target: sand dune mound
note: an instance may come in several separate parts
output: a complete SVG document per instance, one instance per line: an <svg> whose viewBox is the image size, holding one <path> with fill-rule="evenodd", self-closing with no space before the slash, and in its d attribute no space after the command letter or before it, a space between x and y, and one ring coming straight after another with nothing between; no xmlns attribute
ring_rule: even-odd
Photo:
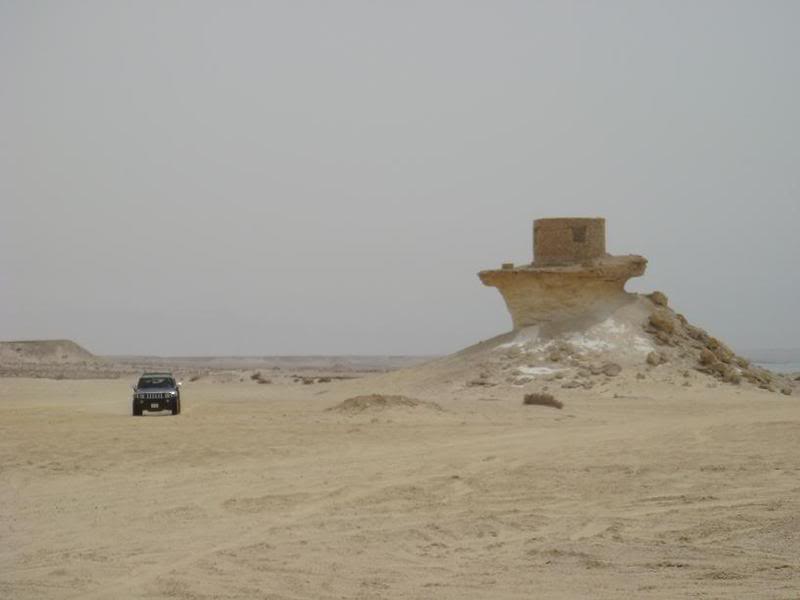
<svg viewBox="0 0 800 600"><path fill-rule="evenodd" d="M60 364L79 363L96 360L94 355L76 343L70 340L35 340L31 341L18 341L0 342L0 364Z"/></svg>
<svg viewBox="0 0 800 600"><path fill-rule="evenodd" d="M350 414L358 414L366 412L373 412L382 411L390 409L420 409L438 411L442 410L440 406L434 402L424 401L400 395L367 394L350 398L326 410Z"/></svg>

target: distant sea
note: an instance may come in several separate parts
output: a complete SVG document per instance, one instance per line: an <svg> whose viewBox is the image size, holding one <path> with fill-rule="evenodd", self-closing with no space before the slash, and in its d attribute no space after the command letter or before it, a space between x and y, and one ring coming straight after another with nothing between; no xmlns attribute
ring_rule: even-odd
<svg viewBox="0 0 800 600"><path fill-rule="evenodd" d="M780 363L767 363L754 361L756 365L779 373L800 373L800 362Z"/></svg>
<svg viewBox="0 0 800 600"><path fill-rule="evenodd" d="M776 372L787 373L800 373L800 348L792 348L790 349L759 349L747 350L740 353L757 365Z"/></svg>

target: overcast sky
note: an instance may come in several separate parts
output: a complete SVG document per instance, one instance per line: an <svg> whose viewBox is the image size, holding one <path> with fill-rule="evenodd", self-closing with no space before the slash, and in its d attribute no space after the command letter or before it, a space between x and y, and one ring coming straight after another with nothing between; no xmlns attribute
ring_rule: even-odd
<svg viewBox="0 0 800 600"><path fill-rule="evenodd" d="M445 353L510 329L510 319L498 292L479 283L477 270L531 261L531 220L551 216L605 216L610 253L639 253L651 260L645 276L628 284L633 291L664 290L677 310L738 348L800 346L800 2L611 2L395 1L37 2L0 0L0 339L72 338L96 353L196 354Z"/></svg>

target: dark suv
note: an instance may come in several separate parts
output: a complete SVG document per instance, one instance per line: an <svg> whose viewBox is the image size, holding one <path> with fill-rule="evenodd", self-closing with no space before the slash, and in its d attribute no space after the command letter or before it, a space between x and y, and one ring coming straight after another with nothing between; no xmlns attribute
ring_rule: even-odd
<svg viewBox="0 0 800 600"><path fill-rule="evenodd" d="M164 372L160 373L144 373L140 378L137 385L133 387L132 412L133 416L141 416L145 410L154 411L171 410L172 414L176 415L180 413L180 389L181 382L177 382L171 373Z"/></svg>

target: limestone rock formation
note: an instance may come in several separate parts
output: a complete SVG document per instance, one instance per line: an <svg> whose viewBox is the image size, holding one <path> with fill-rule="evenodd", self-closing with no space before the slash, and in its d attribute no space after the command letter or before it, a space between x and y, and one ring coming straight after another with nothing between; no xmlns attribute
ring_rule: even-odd
<svg viewBox="0 0 800 600"><path fill-rule="evenodd" d="M598 218L557 218L535 220L533 230L534 262L520 267L504 262L501 269L480 271L479 276L484 285L498 288L512 317L513 331L463 351L450 363L471 366L481 377L468 379L467 385L490 387L502 382L523 387L545 379L562 387L591 389L595 382L634 372L637 379L651 379L688 385L699 375L731 385L750 384L769 391L793 394L793 383L788 378L753 365L724 344L671 309L666 294L657 291L644 295L625 292L626 280L643 274L648 261L639 255L611 256L605 252L605 220Z"/></svg>
<svg viewBox="0 0 800 600"><path fill-rule="evenodd" d="M505 264L502 269L481 271L478 276L485 285L498 288L511 314L514 329L537 325L614 309L631 300L632 295L625 292L624 287L628 279L642 275L646 269L647 259L637 255L611 256L605 253L605 220L600 218L556 218L534 220L534 260L531 264L515 267Z"/></svg>
<svg viewBox="0 0 800 600"><path fill-rule="evenodd" d="M671 308L666 294L657 291L646 295L625 292L625 281L644 272L647 262L642 256L609 256L605 250L605 224L603 219L542 219L534 222L534 262L523 267L504 262L500 269L479 272L482 283L499 289L512 316L513 330L433 361L365 380L370 392L402 393L420 397L433 397L446 391L477 400L498 400L511 390L524 394L558 393L604 395L633 393L643 381L657 389L663 386L749 386L776 393L795 394L799 385L790 378L755 366Z"/></svg>

